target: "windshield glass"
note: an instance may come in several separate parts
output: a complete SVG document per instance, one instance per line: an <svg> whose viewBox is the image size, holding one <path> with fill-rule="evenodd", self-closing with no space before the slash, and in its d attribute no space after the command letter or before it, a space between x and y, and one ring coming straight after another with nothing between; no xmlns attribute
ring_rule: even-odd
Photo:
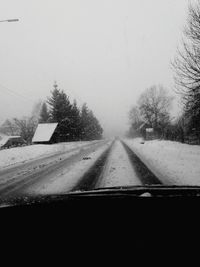
<svg viewBox="0 0 200 267"><path fill-rule="evenodd" d="M0 12L0 30L1 34L0 53L1 62L0 97L0 198L9 198L20 195L26 196L67 193L73 191L86 191L91 189L151 185L170 186L200 186L200 180L200 48L200 1L178 0L174 1L156 0L70 0L19 1L3 1Z"/></svg>

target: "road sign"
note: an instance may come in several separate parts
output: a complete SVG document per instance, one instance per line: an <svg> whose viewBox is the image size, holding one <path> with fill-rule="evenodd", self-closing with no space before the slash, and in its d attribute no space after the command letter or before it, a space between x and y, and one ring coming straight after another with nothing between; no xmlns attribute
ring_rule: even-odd
<svg viewBox="0 0 200 267"><path fill-rule="evenodd" d="M153 132L153 128L146 128L146 132L151 133Z"/></svg>

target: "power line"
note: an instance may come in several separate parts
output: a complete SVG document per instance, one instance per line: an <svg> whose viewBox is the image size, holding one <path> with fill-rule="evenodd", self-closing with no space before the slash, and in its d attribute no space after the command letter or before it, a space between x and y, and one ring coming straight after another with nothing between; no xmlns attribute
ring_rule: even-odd
<svg viewBox="0 0 200 267"><path fill-rule="evenodd" d="M34 102L30 99L32 98L29 98L21 94L19 94L19 93L12 90L8 88L1 84L0 83L0 87L6 91L9 92L14 95L18 97L23 98L23 99L32 103Z"/></svg>

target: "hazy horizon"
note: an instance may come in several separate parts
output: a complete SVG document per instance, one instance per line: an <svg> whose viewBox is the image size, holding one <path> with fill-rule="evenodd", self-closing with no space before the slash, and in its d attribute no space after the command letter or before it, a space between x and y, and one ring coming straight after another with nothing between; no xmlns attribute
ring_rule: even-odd
<svg viewBox="0 0 200 267"><path fill-rule="evenodd" d="M2 2L0 13L0 20L13 18L17 18L21 21L14 23L0 23L1 38L0 51L1 62L0 67L1 76L0 83L0 123L9 118L30 115L33 106L40 100L46 100L53 88L54 81L57 81L58 87L64 90L71 100L76 99L79 105L87 103L101 123L107 136L122 134L128 127L128 112L142 91L154 84L161 84L169 90L170 94L174 95L173 88L173 73L170 63L174 57L181 40L183 27L186 23L188 0L140 0L136 1L118 0L104 0L100 1L90 0L75 0L71 1L61 0L27 1L23 0L15 1L7 0ZM174 114L179 109L174 105Z"/></svg>

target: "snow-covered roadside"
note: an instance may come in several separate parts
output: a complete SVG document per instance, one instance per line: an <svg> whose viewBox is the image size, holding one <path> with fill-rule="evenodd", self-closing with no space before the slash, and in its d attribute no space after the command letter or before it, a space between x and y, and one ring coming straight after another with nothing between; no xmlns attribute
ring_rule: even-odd
<svg viewBox="0 0 200 267"><path fill-rule="evenodd" d="M122 186L137 185L141 185L141 181L138 178L136 173L135 172L126 152L125 149L120 141L116 141L113 146L107 162L102 175L103 177L102 181L98 185L97 183L96 187L107 187Z"/></svg>
<svg viewBox="0 0 200 267"><path fill-rule="evenodd" d="M40 145L40 144L23 147L18 147L0 151L0 169L13 165L21 163L24 163L31 160L37 159L48 156L53 155L57 153L62 153L67 152L73 150L71 149L81 148L85 146L93 144L97 142L102 142L100 141L86 141L82 142L75 142L61 143L49 145Z"/></svg>
<svg viewBox="0 0 200 267"><path fill-rule="evenodd" d="M196 146L169 141L158 140L146 141L143 145L140 138L135 139L128 139L124 140L127 145L138 155L146 165L164 184L189 185L200 185L200 146L194 145Z"/></svg>
<svg viewBox="0 0 200 267"><path fill-rule="evenodd" d="M77 184L83 176L95 163L104 152L108 149L111 144L111 141L110 141L98 148L87 156L88 158L89 159L73 162L75 163L68 166L63 170L55 177L55 174L51 175L50 173L47 180L38 182L33 185L24 192L27 194L32 194L30 195L37 194L54 194L68 192L72 190Z"/></svg>

